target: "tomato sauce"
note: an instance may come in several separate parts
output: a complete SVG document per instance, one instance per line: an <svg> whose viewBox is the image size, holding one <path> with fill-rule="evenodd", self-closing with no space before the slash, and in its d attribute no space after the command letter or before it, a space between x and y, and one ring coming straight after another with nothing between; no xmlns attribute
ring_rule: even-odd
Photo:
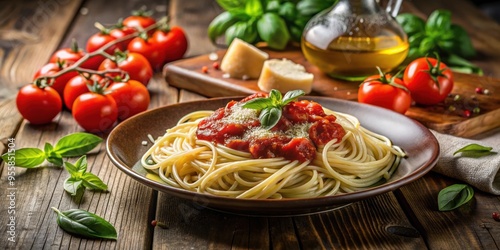
<svg viewBox="0 0 500 250"><path fill-rule="evenodd" d="M317 148L324 145L333 139L340 141L345 134L343 127L337 123L335 115L327 115L320 104L312 101L303 100L292 102L283 107L282 116L276 126L269 130L262 129L258 116L258 111L241 107L246 101L260 97L268 97L264 94L260 93L250 96L240 101L231 101L225 107L217 109L211 116L198 123L197 138L226 146L233 149L251 153L253 158L268 158L283 157L289 160L297 160L301 162L313 160L316 156Z"/></svg>

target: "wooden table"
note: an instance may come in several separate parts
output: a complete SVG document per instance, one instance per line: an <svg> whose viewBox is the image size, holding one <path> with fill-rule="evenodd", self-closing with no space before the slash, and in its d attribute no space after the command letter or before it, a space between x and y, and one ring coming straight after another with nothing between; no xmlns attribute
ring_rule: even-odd
<svg viewBox="0 0 500 250"><path fill-rule="evenodd" d="M101 177L109 185L110 193L87 192L82 196L73 198L64 191L63 184L68 175L62 168L50 167L29 170L16 168L14 185L9 187L7 167L2 162L0 186L0 246L15 249L76 249L146 249L150 248L187 249L338 249L342 248L399 249L500 249L500 222L493 221L491 213L500 210L500 198L476 190L474 207L447 212L437 211L437 192L446 186L458 182L432 172L415 182L392 192L359 202L339 210L309 216L272 218L239 216L221 213L193 206L188 202L158 192L138 183L117 169L108 159L103 142L95 153L89 155L89 171ZM95 21L110 25L143 5L155 11L155 17L170 15L172 24L181 25L188 33L190 45L187 57L211 52L217 49L208 40L206 32L208 23L221 11L215 1L201 0L180 1L174 0L113 1L82 0L68 1L49 0L45 1L19 0L0 3L0 128L0 152L6 152L8 140L14 138L16 148L29 147L43 148L45 142L53 143L64 135L81 130L67 110L58 115L51 125L33 126L23 120L17 111L14 99L18 88L30 82L34 72L47 61L51 53L60 47L68 47L74 37L82 46L88 37L97 30L92 27ZM480 55L473 61L483 68L487 76L500 77L500 27L466 1L427 0L423 1L405 1L403 10L425 16L437 8L449 8L453 14L453 21L461 25L469 32ZM119 236L117 241L86 240L66 234L56 225L56 216L51 207L63 210L74 208L84 209L102 216L116 226ZM181 102L207 98L197 94L168 86L159 71L148 86L152 97L150 108ZM8 241L9 211L15 211L15 243ZM153 219L165 223L169 228L154 228L149 224ZM14 209L8 196L11 192L15 193Z"/></svg>

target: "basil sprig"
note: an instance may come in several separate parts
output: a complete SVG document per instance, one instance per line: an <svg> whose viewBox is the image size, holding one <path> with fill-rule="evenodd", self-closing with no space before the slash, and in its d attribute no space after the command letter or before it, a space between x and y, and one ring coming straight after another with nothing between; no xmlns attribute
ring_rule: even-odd
<svg viewBox="0 0 500 250"><path fill-rule="evenodd" d="M57 214L57 224L65 231L71 234L82 237L96 239L94 238L117 240L117 234L116 230L113 225L104 219L94 214L84 210L78 209L72 209L65 211L59 211L57 208L53 207L52 208Z"/></svg>
<svg viewBox="0 0 500 250"><path fill-rule="evenodd" d="M439 9L432 12L426 21L416 15L408 13L402 13L395 18L401 25L408 37L410 47L405 63L408 63L420 57L424 57L431 54L438 53L443 61L454 71L465 73L473 73L482 75L482 70L477 66L469 62L467 59L474 57L476 53L470 38L465 30L460 26L451 22L451 11Z"/></svg>
<svg viewBox="0 0 500 250"><path fill-rule="evenodd" d="M474 192L473 188L468 185L464 184L454 184L441 190L438 195L438 207L440 211L448 211L453 210L465 204L471 200L474 196Z"/></svg>
<svg viewBox="0 0 500 250"><path fill-rule="evenodd" d="M462 156L469 157L477 158L488 155L492 154L496 154L497 153L492 151L492 147L483 146L478 144L473 143L465 146L455 151L453 155L455 155L461 153Z"/></svg>
<svg viewBox="0 0 500 250"><path fill-rule="evenodd" d="M217 2L225 11L220 14L213 19L208 28L208 35L212 42L215 42L216 38L224 35L226 44L230 44L235 37L250 43L255 44L262 41L266 42L270 48L281 50L285 48L290 41L300 43L302 32L309 19L317 13L333 5L338 0L270 0L266 1L262 0L217 0Z"/></svg>
<svg viewBox="0 0 500 250"><path fill-rule="evenodd" d="M82 132L72 133L61 138L54 146L50 143L46 143L43 150L38 148L21 148L15 150L15 164L17 167L30 168L34 168L40 166L45 160L57 166L63 166L63 158L68 157L77 157L85 154L94 148L100 143L102 142L102 138L92 134ZM5 161L12 157L12 153L6 153L1 157Z"/></svg>
<svg viewBox="0 0 500 250"><path fill-rule="evenodd" d="M287 92L283 97L281 92L275 89L272 89L269 94L268 98L259 98L251 99L242 106L245 108L260 110L259 119L262 127L269 130L275 126L279 121L281 117L282 113L282 109L284 106L298 98L300 96L305 95L305 92L301 90L295 90Z"/></svg>
<svg viewBox="0 0 500 250"><path fill-rule="evenodd" d="M64 166L70 175L70 177L66 179L64 183L64 187L65 191L74 196L86 188L91 190L100 191L107 191L108 187L99 177L87 171L87 160L85 155L77 160L74 165L68 162L64 162Z"/></svg>

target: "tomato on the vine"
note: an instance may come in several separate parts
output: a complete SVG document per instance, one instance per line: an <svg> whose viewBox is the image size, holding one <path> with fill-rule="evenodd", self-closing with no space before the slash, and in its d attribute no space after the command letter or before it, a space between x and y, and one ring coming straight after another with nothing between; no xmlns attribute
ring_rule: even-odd
<svg viewBox="0 0 500 250"><path fill-rule="evenodd" d="M38 81L44 77L51 77L69 66L69 64L60 61L55 63L48 63L37 70L34 75L33 79ZM69 71L65 73L52 79L48 78L46 84L50 86L57 91L57 92L62 98L63 94L64 88L69 79L79 74L75 71Z"/></svg>
<svg viewBox="0 0 500 250"><path fill-rule="evenodd" d="M49 61L51 63L64 62L68 64L72 64L76 62L82 58L86 53L81 49L79 47L76 41L73 41L71 47L69 48L64 48L60 49L53 53Z"/></svg>
<svg viewBox="0 0 500 250"><path fill-rule="evenodd" d="M118 111L118 117L120 120L124 120L132 116L147 110L150 102L150 97L149 93L147 89L143 84L138 81L134 80L130 80L126 82L115 82L111 84L107 90L117 103Z"/></svg>
<svg viewBox="0 0 500 250"><path fill-rule="evenodd" d="M109 34L117 39L120 39L124 37L132 34L137 31L135 28L131 27L125 26L123 22L118 22L109 32ZM129 43L133 38L134 37L131 38L126 40L119 43L122 50L126 49Z"/></svg>
<svg viewBox="0 0 500 250"><path fill-rule="evenodd" d="M140 31L149 27L156 24L156 19L152 17L150 12L145 10L146 9L142 9L134 11L133 11L131 16L126 17L123 21L123 25L125 26L134 28ZM150 36L154 31L155 30L151 30L147 32Z"/></svg>
<svg viewBox="0 0 500 250"><path fill-rule="evenodd" d="M67 83L64 89L63 100L66 107L70 110L72 110L73 104L77 97L85 93L90 92L89 85L92 86L95 84L99 84L100 86L104 87L106 83L104 78L98 75L93 74L89 78L82 75L78 75L70 79Z"/></svg>
<svg viewBox="0 0 500 250"><path fill-rule="evenodd" d="M142 37L140 36L135 38L129 43L128 48L128 52L135 52L143 55L147 59L151 66L154 70L158 70L162 67L165 60L165 55L160 45L151 37Z"/></svg>
<svg viewBox="0 0 500 250"><path fill-rule="evenodd" d="M358 102L371 104L395 111L402 114L406 113L410 106L412 100L410 94L406 88L405 88L401 79L394 77L389 74L384 74L379 68L380 75L375 75L367 77L360 86L358 92Z"/></svg>
<svg viewBox="0 0 500 250"><path fill-rule="evenodd" d="M17 109L26 120L33 124L46 124L51 122L62 110L62 101L60 96L54 88L50 87L40 87L34 84L30 84L21 88L17 94L16 101Z"/></svg>
<svg viewBox="0 0 500 250"><path fill-rule="evenodd" d="M188 47L188 41L185 33L182 28L177 26L173 26L170 30L168 27L164 28L159 28L153 33L152 38L158 43L162 50L165 56L164 63L174 61L182 58L186 52Z"/></svg>
<svg viewBox="0 0 500 250"><path fill-rule="evenodd" d="M146 86L149 82L153 75L153 70L150 64L146 58L141 54L134 52L116 52L114 55L115 61L108 58L103 61L99 67L99 71L114 69L120 69L128 73L130 79L139 81ZM112 77L119 76L121 73L107 73L107 75Z"/></svg>
<svg viewBox="0 0 500 250"><path fill-rule="evenodd" d="M86 47L87 52L90 53L98 50L107 44L117 39L114 36L110 35L109 30L103 28L98 32L94 34L87 40ZM105 57L101 55L96 55L96 56L89 58L88 69L98 69L99 65L104 61ZM124 51L125 49L122 44L118 43L112 45L104 51L112 56L116 50Z"/></svg>
<svg viewBox="0 0 500 250"><path fill-rule="evenodd" d="M117 104L111 95L106 95L102 93L92 92L88 92L77 97L73 104L72 111L73 116L79 125L87 131L96 133L99 132L105 132L112 128L117 120L118 114Z"/></svg>
<svg viewBox="0 0 500 250"><path fill-rule="evenodd" d="M429 105L433 105L444 101L453 88L454 82L452 71L448 68L446 64L435 58L423 57L425 58L419 58L411 62L406 68L404 74L404 83L409 90L414 101L419 104Z"/></svg>

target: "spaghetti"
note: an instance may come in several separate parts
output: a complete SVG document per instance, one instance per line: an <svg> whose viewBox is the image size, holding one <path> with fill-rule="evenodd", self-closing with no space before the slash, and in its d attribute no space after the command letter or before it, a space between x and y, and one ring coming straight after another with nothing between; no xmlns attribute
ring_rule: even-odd
<svg viewBox="0 0 500 250"><path fill-rule="evenodd" d="M299 138L310 141L310 130L314 123L308 122L293 124L285 131L268 131L254 125L258 115L258 111L243 109L241 101L222 109L234 111L222 116L216 111L199 111L188 114L179 120L176 126L167 130L141 158L141 163L144 168L155 171L163 181L172 186L196 192L228 197L258 199L307 198L332 195L357 191L371 187L390 178L404 156L404 152L387 138L368 130L361 126L357 118L351 115L327 110L323 117L332 120L329 116L334 116L335 122L341 126L341 137L334 138L324 143L314 142L315 148L311 157L296 157L304 148L303 144L296 145L292 154L277 154L288 147L290 141ZM228 119L239 124L251 123L241 135L224 137L225 144L215 140L200 139L202 123L216 116L221 120ZM265 147L263 156L257 158L250 142L265 143L266 138L290 138L272 147ZM237 118L230 118L231 114L238 114Z"/></svg>

